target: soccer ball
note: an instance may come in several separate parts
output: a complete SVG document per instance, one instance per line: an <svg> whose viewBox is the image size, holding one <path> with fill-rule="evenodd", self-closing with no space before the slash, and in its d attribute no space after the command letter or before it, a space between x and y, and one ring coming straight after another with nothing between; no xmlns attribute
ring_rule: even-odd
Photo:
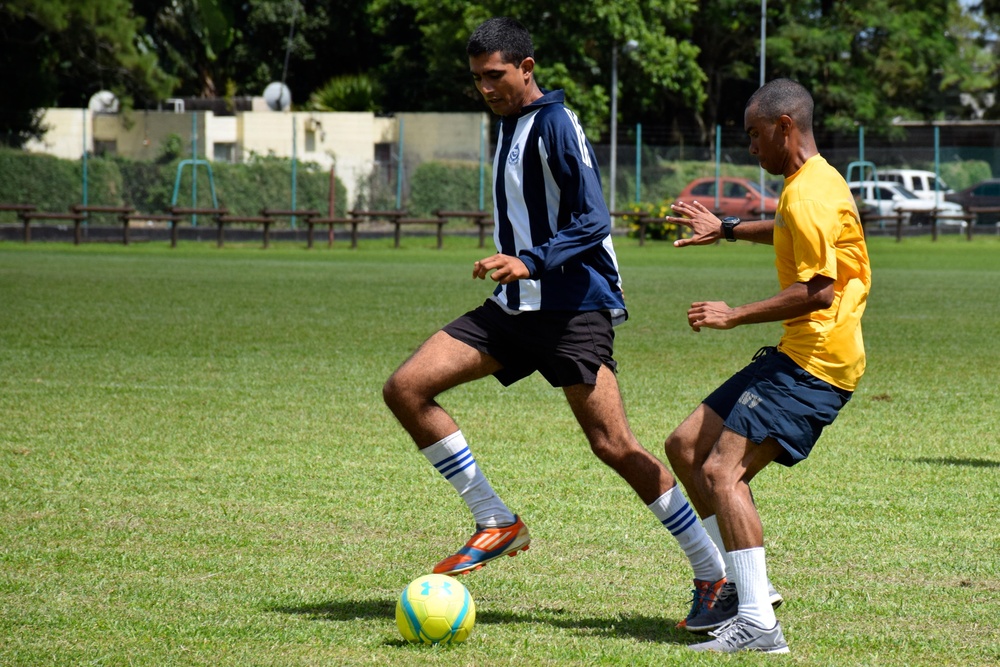
<svg viewBox="0 0 1000 667"><path fill-rule="evenodd" d="M401 635L410 643L443 644L463 642L468 638L474 626L476 613L474 601L465 586L457 580L446 575L430 574L415 579L402 592L396 604L396 622Z"/></svg>

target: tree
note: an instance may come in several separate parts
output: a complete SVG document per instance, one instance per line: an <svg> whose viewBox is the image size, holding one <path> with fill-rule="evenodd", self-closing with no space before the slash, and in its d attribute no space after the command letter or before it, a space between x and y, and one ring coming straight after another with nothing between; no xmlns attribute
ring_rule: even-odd
<svg viewBox="0 0 1000 667"><path fill-rule="evenodd" d="M692 18L691 38L698 51L697 63L704 73L706 82L705 103L700 109L679 104L671 116L674 120L687 124L694 123L698 127L702 143L710 142L716 125L736 124L742 127L744 102L759 85L759 50L760 4L737 0L702 0L697 11Z"/></svg>
<svg viewBox="0 0 1000 667"><path fill-rule="evenodd" d="M237 16L240 38L234 45L231 55L232 69L237 91L258 96L269 82L284 80L291 90L294 105L304 104L314 92L334 77L369 74L376 65L378 54L375 37L371 29L370 0L252 0L240 3L244 9Z"/></svg>
<svg viewBox="0 0 1000 667"><path fill-rule="evenodd" d="M135 101L157 100L170 94L175 81L158 66L156 55L143 49L136 38L143 21L133 16L129 0L13 0L0 4L0 65L2 88L6 92L3 111L0 115L0 142L13 146L20 146L31 137L39 137L44 131L39 119L39 110L51 106L86 106L91 95L102 89L108 89L117 94L127 108Z"/></svg>
<svg viewBox="0 0 1000 667"><path fill-rule="evenodd" d="M589 0L571 3L559 0L516 0L475 4L457 0L370 0L374 31L382 43L382 63L375 70L385 95L381 106L391 110L480 110L484 107L469 75L465 46L469 35L480 22L496 14L516 17L531 31L535 42L538 80L545 89L565 89L569 106L577 113L592 137L607 131L610 108L610 72L612 49L634 38L639 44L639 50L620 59L619 71L623 91L628 84L628 102L622 96L622 109L645 109L654 114L673 101L698 109L705 99L703 74L696 62L697 49L687 39L695 0Z"/></svg>
<svg viewBox="0 0 1000 667"><path fill-rule="evenodd" d="M226 91L232 75L225 56L239 36L235 17L243 3L230 0L177 0L167 3L156 0L132 0L135 11L146 20L143 35L144 43L158 55L161 66L178 79L177 94L204 97L222 96Z"/></svg>
<svg viewBox="0 0 1000 667"><path fill-rule="evenodd" d="M974 73L978 75L982 84L972 90L964 91L974 116L992 120L1000 120L1000 67L997 56L1000 55L1000 41L997 36L1000 31L1000 0L985 0L969 7L965 23L960 26L966 30L962 34L966 56L965 60L970 64Z"/></svg>
<svg viewBox="0 0 1000 667"><path fill-rule="evenodd" d="M235 95L260 95L269 83L282 80L291 90L293 104L304 104L314 92L334 77L363 75L373 68L377 51L369 26L368 3L351 0L176 0L166 3L155 0L133 0L137 11L147 19L146 39L167 70L179 79L178 94L195 97L229 97Z"/></svg>
<svg viewBox="0 0 1000 667"><path fill-rule="evenodd" d="M925 120L943 118L949 108L953 115L962 113L958 94L983 87L983 78L969 58L969 39L956 39L963 31L963 14L956 0L852 0L843 2L788 2L774 19L775 27L767 42L768 75L793 77L811 89L816 100L818 123L830 130L852 130L858 123L882 133L891 132L894 118Z"/></svg>

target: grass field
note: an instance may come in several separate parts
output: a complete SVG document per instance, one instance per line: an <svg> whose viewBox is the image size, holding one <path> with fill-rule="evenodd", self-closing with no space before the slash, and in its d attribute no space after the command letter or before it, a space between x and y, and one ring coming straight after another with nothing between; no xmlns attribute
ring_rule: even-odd
<svg viewBox="0 0 1000 667"><path fill-rule="evenodd" d="M591 455L560 393L535 376L506 391L490 379L448 392L441 401L457 418L494 486L532 528L532 550L463 578L478 605L478 623L469 643L446 649L407 645L394 627L394 603L404 585L462 544L473 528L465 506L415 450L380 400L383 379L431 332L485 298L491 286L470 279L472 262L483 254L470 239L448 238L443 252L424 239L367 241L358 251L201 244L89 245L0 243L0 665L472 665L484 666L793 664L802 665L986 666L1000 663L1000 337L1000 238L873 239L874 286L864 324L870 368L854 398L804 465L766 470L754 485L764 522L771 577L787 600L778 613L793 651L790 656L707 656L686 651L695 638L673 628L687 610L691 574L675 542L622 482ZM664 436L722 379L779 336L778 324L694 334L683 317L691 300L724 299L733 304L770 295L776 288L770 247L735 245L680 250L621 238L617 243L632 318L616 334L621 384L632 424L643 443L661 459Z"/></svg>

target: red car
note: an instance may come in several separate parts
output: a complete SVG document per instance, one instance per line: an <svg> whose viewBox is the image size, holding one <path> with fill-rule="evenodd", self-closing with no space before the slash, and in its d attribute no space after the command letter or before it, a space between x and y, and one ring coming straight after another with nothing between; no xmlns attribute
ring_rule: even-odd
<svg viewBox="0 0 1000 667"><path fill-rule="evenodd" d="M716 206L716 188L717 180L713 178L698 178L689 183L675 199L689 204L696 200L717 213L720 217L735 216L745 220L768 219L773 218L778 202L778 195L765 185L763 203L763 216L761 209L761 192L760 183L747 178L737 177L719 177L718 182L720 187L718 201Z"/></svg>

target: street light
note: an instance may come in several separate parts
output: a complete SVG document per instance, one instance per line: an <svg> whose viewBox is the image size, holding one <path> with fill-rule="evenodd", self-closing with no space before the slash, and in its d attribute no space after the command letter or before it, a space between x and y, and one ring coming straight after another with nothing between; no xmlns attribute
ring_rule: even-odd
<svg viewBox="0 0 1000 667"><path fill-rule="evenodd" d="M761 88L765 84L766 24L767 4L766 0L761 0L760 38L759 59L759 82ZM764 219L765 189L765 175L763 167L759 168L760 190L760 219Z"/></svg>
<svg viewBox="0 0 1000 667"><path fill-rule="evenodd" d="M609 210L613 211L615 207L616 189L617 147L617 113L618 79L617 67L618 57L618 44L614 41L612 52L611 81L611 112L610 137L611 141L610 152L610 177ZM636 40L630 39L621 47L622 53L629 53L638 49L639 45Z"/></svg>

